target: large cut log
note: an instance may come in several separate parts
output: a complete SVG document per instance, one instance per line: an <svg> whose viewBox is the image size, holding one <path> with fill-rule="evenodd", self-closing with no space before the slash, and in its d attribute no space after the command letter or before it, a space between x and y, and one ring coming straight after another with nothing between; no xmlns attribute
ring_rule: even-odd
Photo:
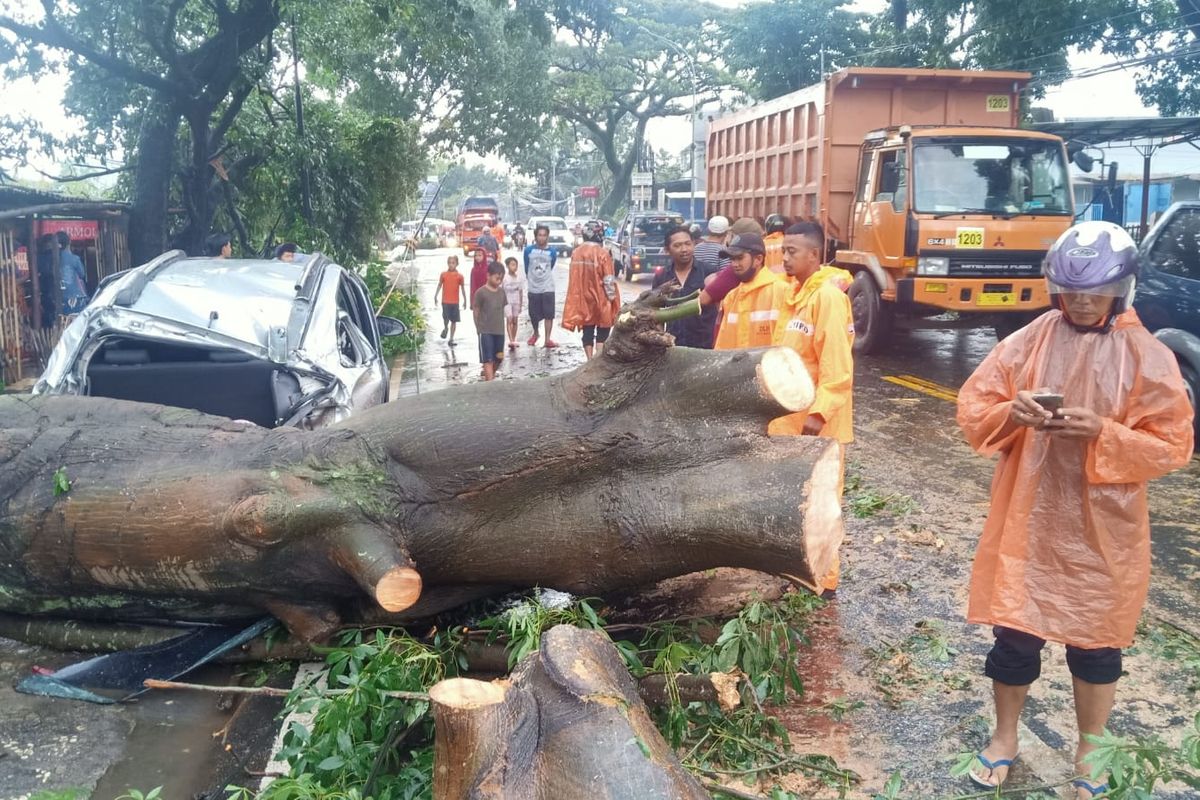
<svg viewBox="0 0 1200 800"><path fill-rule="evenodd" d="M401 620L426 615L504 587L541 585L587 596L720 566L756 569L811 584L828 569L842 535L839 494L842 456L836 442L812 437L769 438L764 434L770 418L810 405L813 388L800 360L790 349L714 352L675 348L658 320L677 312L649 292L622 314L603 356L559 377L469 385L388 403L321 431L272 430L180 409L99 398L6 396L0 402L0 611L118 620L174 619L231 620L272 612L305 641L320 639L348 619ZM71 483L68 493L56 493L54 473L61 468Z"/></svg>
<svg viewBox="0 0 1200 800"><path fill-rule="evenodd" d="M684 768L653 724L616 650L602 633L562 625L544 633L540 650L520 662L510 681L485 682L456 678L438 683L429 691L435 722L433 800L532 800L539 797L560 800L673 800L710 797Z"/></svg>

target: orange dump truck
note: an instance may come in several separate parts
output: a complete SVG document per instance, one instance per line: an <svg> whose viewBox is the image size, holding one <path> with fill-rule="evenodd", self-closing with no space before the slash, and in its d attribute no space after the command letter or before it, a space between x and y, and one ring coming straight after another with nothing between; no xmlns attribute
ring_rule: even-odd
<svg viewBox="0 0 1200 800"><path fill-rule="evenodd" d="M896 314L931 315L949 310L984 315L1002 337L1049 305L1040 267L1046 250L1073 221L1074 210L1064 142L1057 137L1018 128L1019 93L1030 77L1028 73L872 68L851 68L834 73L821 83L712 121L708 135L708 213L762 219L775 211L793 219L814 219L823 223L833 261L856 274L850 290L859 351L871 353L889 340Z"/></svg>

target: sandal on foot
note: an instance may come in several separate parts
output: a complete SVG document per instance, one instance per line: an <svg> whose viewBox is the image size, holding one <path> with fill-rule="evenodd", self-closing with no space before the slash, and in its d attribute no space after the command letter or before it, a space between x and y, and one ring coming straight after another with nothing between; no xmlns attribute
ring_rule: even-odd
<svg viewBox="0 0 1200 800"><path fill-rule="evenodd" d="M1078 789L1082 789L1088 793L1093 798L1102 796L1111 790L1107 782L1100 784L1095 784L1085 779L1076 779L1071 782L1072 787Z"/></svg>
<svg viewBox="0 0 1200 800"><path fill-rule="evenodd" d="M975 758L983 767L992 772L993 778L996 769L1002 767L1007 768L1010 772L1012 766L1018 757L1019 753L1008 759L1000 759L990 760L981 752L977 753ZM994 789L1002 786L1009 776L1007 771L1003 779L994 783L987 780L971 769L967 774L971 781L981 788Z"/></svg>

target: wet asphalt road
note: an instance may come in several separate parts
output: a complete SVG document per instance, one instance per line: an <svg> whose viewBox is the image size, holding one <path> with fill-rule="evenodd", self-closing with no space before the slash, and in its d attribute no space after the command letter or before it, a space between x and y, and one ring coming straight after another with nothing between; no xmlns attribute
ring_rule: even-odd
<svg viewBox="0 0 1200 800"><path fill-rule="evenodd" d="M966 795L972 787L947 773L957 752L978 748L986 741L989 687L979 673L989 642L987 632L963 622L970 562L987 507L993 462L976 456L963 443L954 422L954 392L996 342L991 331L924 322L916 330L901 330L888 353L859 359L856 368L856 442L848 449L847 500L877 498L883 507L863 517L848 513L839 599L820 613L800 667L808 689L803 699L779 711L800 751L827 754L862 777L849 797L871 797L895 770L903 775L908 800ZM97 787L96 800L109 800L131 785L144 790L167 782L166 798L185 798L223 782L216 767L225 756L212 736L235 712L214 708L215 699L158 696L134 707L102 707L14 695L10 683L35 664L65 664L70 658L0 640L0 800L23 797L40 788ZM1146 625L1176 624L1196 632L1200 611L1200 555L1195 544L1200 528L1200 463L1155 482L1151 492L1154 571ZM431 327L424 347L397 366L392 397L442 390L481 379L473 326L465 311L455 347L440 339L440 313L432 295L449 250L421 253L400 286L415 285ZM1043 678L1033 691L1023 733L1023 756L1012 776L1013 785L1050 785L1068 776L1074 732L1069 680L1059 647L1050 646L1045 657ZM1156 733L1176 740L1200 703L1187 692L1177 667L1146 641L1129 657L1112 724L1119 733ZM510 353L501 381L554 374L584 363L580 337L555 327L559 349L528 348L529 321L522 318L519 349ZM818 799L838 794L797 779L792 786ZM557 272L559 319L566 288L566 260ZM631 299L648 285L621 282L622 298ZM249 727L272 735L269 711ZM1164 791L1156 797L1183 800L1187 793ZM256 754L249 743L239 757ZM226 762L224 774L241 768Z"/></svg>

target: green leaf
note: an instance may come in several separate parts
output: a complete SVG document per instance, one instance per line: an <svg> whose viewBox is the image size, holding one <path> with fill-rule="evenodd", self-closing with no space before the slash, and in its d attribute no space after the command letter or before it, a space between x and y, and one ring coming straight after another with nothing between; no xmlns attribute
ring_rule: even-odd
<svg viewBox="0 0 1200 800"><path fill-rule="evenodd" d="M58 496L67 494L71 488L71 483L67 476L66 467L60 466L53 474L53 495Z"/></svg>
<svg viewBox="0 0 1200 800"><path fill-rule="evenodd" d="M317 766L317 770L328 771L335 770L344 766L345 762L343 758L336 755L335 755L324 758Z"/></svg>

